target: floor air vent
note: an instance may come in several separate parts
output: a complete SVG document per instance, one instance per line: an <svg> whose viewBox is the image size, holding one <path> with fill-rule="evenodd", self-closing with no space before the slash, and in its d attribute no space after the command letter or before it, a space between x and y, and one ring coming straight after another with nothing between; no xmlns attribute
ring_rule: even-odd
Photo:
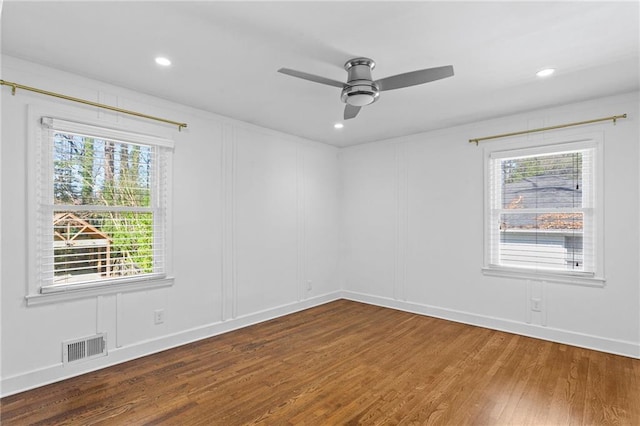
<svg viewBox="0 0 640 426"><path fill-rule="evenodd" d="M106 333L97 334L97 335L75 340L63 342L63 363L68 363L95 358L107 355L106 346Z"/></svg>

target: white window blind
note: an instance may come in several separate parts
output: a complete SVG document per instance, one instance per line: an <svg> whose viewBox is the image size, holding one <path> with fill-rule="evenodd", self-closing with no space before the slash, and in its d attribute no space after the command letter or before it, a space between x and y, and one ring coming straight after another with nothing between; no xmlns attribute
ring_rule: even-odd
<svg viewBox="0 0 640 426"><path fill-rule="evenodd" d="M41 171L37 184L38 212L37 274L41 293L45 293L165 277L167 272L166 246L168 191L168 163L173 141L155 137L43 117L40 156Z"/></svg>
<svg viewBox="0 0 640 426"><path fill-rule="evenodd" d="M489 267L502 267L536 271L593 276L597 270L596 251L596 215L598 211L596 207L595 161L596 149L594 144L582 142L554 146L492 153L489 158L488 173L489 213L487 222L489 241Z"/></svg>

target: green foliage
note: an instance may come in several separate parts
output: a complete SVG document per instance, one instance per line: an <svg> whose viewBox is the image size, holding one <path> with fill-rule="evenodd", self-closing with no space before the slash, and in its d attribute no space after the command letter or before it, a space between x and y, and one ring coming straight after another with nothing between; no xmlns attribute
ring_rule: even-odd
<svg viewBox="0 0 640 426"><path fill-rule="evenodd" d="M81 172L83 184L81 188L81 193L82 205L92 204L93 198L93 194L94 178L93 173L94 151L94 142L93 138L84 138L83 148L84 150L81 157Z"/></svg>
<svg viewBox="0 0 640 426"><path fill-rule="evenodd" d="M78 197L73 184L73 156L78 153L78 148L72 138L67 135L59 135L63 142L55 145L54 156L54 197L56 204L74 204L74 200Z"/></svg>
<svg viewBox="0 0 640 426"><path fill-rule="evenodd" d="M111 248L114 259L114 273L121 275L131 275L139 273L149 273L153 271L153 219L151 213L116 212L110 213L104 222L101 230L107 234L112 240Z"/></svg>

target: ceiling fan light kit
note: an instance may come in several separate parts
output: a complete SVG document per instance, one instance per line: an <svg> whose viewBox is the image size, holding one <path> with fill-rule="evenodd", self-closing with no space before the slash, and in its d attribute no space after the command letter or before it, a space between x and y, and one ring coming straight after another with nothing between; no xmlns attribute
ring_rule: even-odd
<svg viewBox="0 0 640 426"><path fill-rule="evenodd" d="M346 62L344 67L348 74L348 79L346 84L341 93L341 101L352 106L360 107L368 105L376 101L379 96L379 90L377 86L372 80L371 72L375 67L375 62L368 58L355 58Z"/></svg>
<svg viewBox="0 0 640 426"><path fill-rule="evenodd" d="M371 72L375 67L375 62L369 58L359 57L348 60L344 66L348 74L347 82L343 83L323 77L282 67L278 72L322 84L342 88L341 97L342 102L346 104L344 112L344 119L355 118L362 107L374 103L379 97L380 91L391 90L421 84L453 76L454 72L451 65L414 71L397 75L374 81Z"/></svg>

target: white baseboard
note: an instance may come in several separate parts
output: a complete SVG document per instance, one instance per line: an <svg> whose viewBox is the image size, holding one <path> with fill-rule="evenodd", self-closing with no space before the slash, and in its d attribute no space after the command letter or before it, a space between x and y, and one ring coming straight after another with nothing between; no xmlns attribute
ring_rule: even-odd
<svg viewBox="0 0 640 426"><path fill-rule="evenodd" d="M598 351L640 359L640 344L636 342L625 341L584 334L548 327L524 323L493 317L409 302L354 292L342 291L342 298L349 300L395 309L418 314L452 321L511 333Z"/></svg>
<svg viewBox="0 0 640 426"><path fill-rule="evenodd" d="M340 291L314 297L228 320L199 327L141 342L132 345L109 350L108 356L71 364L64 364L60 363L17 375L2 378L0 382L0 397L7 396L115 365L138 358L207 338L222 334L330 302L341 298Z"/></svg>
<svg viewBox="0 0 640 426"><path fill-rule="evenodd" d="M259 323L337 300L344 299L443 319L570 345L640 359L640 344L632 342L610 339L486 316L365 294L347 291L337 291L229 320L203 326L109 351L108 356L74 364L57 364L9 377L3 377L0 383L0 398L122 363L131 360Z"/></svg>

